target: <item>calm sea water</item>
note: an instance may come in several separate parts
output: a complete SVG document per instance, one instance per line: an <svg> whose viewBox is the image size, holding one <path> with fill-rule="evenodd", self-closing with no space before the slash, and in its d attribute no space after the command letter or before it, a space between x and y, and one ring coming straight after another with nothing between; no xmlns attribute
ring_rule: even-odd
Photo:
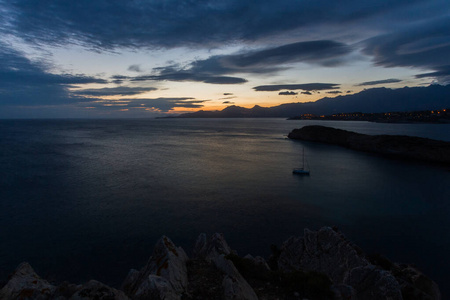
<svg viewBox="0 0 450 300"><path fill-rule="evenodd" d="M448 295L450 234L450 171L444 167L389 159L335 146L288 140L285 136L294 128L322 122L290 121L279 119L162 119L158 120L98 120L0 121L0 281L4 281L20 262L28 260L42 277L59 282L65 280L77 283L93 278L118 287L130 268L139 268L145 264L158 238L164 234L189 252L199 233L223 232L231 246L241 254L270 255L270 244L279 244L292 235L302 235L303 228L317 229L325 225L336 225L352 240L368 253L380 252L394 261L413 263L439 283L442 290ZM364 122L330 122L321 124L369 134L408 134L450 141L450 125L379 124ZM311 169L310 177L294 176L291 168L300 165L303 147Z"/></svg>

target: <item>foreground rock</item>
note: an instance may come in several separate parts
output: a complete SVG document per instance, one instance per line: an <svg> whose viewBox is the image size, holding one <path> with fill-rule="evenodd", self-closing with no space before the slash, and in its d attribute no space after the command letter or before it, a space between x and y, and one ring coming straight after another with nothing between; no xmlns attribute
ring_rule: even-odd
<svg viewBox="0 0 450 300"><path fill-rule="evenodd" d="M129 299L124 293L101 283L97 281L92 280L85 284L81 285L77 285L66 283L56 286L49 283L45 280L39 277L28 263L21 263L12 275L9 281L0 291L0 299L5 300L24 300L29 299L48 300L52 299L59 300L86 300L90 299L107 300L125 300Z"/></svg>
<svg viewBox="0 0 450 300"><path fill-rule="evenodd" d="M322 126L315 125L313 126L305 126L299 129L295 129L289 133L288 138L295 139L333 144L342 146L356 150L381 154L394 157L440 163L450 165L450 142L440 141L424 138L408 136L392 135L368 135Z"/></svg>
<svg viewBox="0 0 450 300"><path fill-rule="evenodd" d="M194 247L193 253L195 258L200 259L204 259L208 262L211 263L224 274L222 283L222 287L224 292L224 299L243 299L254 300L258 299L254 291L237 269L231 260L227 258L232 252L231 248L229 247L222 234L215 233L210 239L207 239L205 234L201 234L198 238Z"/></svg>
<svg viewBox="0 0 450 300"><path fill-rule="evenodd" d="M203 233L197 238L190 260L181 247L177 247L168 237L163 236L156 244L148 263L139 271L131 269L122 286L123 292L93 280L83 285L64 283L58 286L51 284L37 275L29 264L25 263L20 264L7 283L0 291L0 299L9 300L16 299L95 300L156 299L174 300L207 299L240 299L245 300L268 299L348 299L355 300L388 299L393 300L408 299L439 300L440 296L439 288L433 281L411 266L395 264L380 255L368 256L360 249L345 238L338 230L328 227L324 227L317 231L304 230L303 236L288 238L280 248L272 246L273 253L267 263L264 258L248 255L241 257L230 248L223 235L217 233L209 237Z"/></svg>
<svg viewBox="0 0 450 300"><path fill-rule="evenodd" d="M181 299L181 295L185 293L188 283L187 269L186 265L188 258L184 251L181 247L176 247L168 237L163 236L157 243L148 263L141 271L131 270L123 284L123 290L133 299Z"/></svg>

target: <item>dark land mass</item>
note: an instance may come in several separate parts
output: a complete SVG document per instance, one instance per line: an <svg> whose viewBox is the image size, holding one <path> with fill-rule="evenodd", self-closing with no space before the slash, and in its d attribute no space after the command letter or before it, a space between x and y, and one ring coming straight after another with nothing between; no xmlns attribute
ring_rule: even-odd
<svg viewBox="0 0 450 300"><path fill-rule="evenodd" d="M450 123L450 109L448 109L405 112L368 113L356 112L348 113L342 113L330 115L321 115L321 116L310 114L304 114L299 116L288 118L288 120L324 120L341 121L339 120L348 121L365 121L383 123Z"/></svg>
<svg viewBox="0 0 450 300"><path fill-rule="evenodd" d="M305 126L299 129L295 129L289 133L288 137L294 139L317 142L339 145L352 149L362 151L376 153L392 157L424 161L443 164L450 167L450 142L434 140L425 138L409 136L395 135L369 135L323 126L313 125L315 126Z"/></svg>
<svg viewBox="0 0 450 300"><path fill-rule="evenodd" d="M177 116L176 118L253 118L282 117L287 118L305 114L324 115L329 115L350 112L375 113L391 112L433 110L441 110L450 106L450 85L443 86L439 85L431 85L427 87L406 87L398 89L378 88L368 89L355 94L339 96L334 98L330 98L326 97L314 102L284 104L272 107L262 107L257 105L252 108L245 108L237 106L230 106L220 111L205 111L201 110L193 113L188 113Z"/></svg>
<svg viewBox="0 0 450 300"><path fill-rule="evenodd" d="M22 263L10 277L5 286L0 289L0 299L5 300L30 299L87 300L145 300L149 299L198 300L231 299L254 300L262 299L269 300L283 299L288 300L308 299L325 300L347 299L352 300L441 300L441 295L438 285L412 265L395 263L378 254L368 255L346 238L337 228L324 227L316 231L305 229L302 236L292 236L279 247L271 245L272 254L267 261L262 257L248 255L242 257L232 250L222 234L217 233L209 237L204 234L199 235L190 258L181 247L177 247L168 237L163 236L156 244L147 264L139 270L131 269L119 290L94 280L81 284L73 284L66 282L56 285L40 277L28 263Z"/></svg>

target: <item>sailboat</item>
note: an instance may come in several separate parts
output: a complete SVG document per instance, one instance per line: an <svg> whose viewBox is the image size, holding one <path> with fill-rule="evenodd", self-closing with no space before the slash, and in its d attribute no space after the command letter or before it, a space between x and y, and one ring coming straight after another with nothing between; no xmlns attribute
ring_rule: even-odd
<svg viewBox="0 0 450 300"><path fill-rule="evenodd" d="M305 160L304 149L303 147L302 154L302 167L300 168L294 168L293 171L294 174L305 175L309 175L310 173L309 169L306 169L305 166Z"/></svg>

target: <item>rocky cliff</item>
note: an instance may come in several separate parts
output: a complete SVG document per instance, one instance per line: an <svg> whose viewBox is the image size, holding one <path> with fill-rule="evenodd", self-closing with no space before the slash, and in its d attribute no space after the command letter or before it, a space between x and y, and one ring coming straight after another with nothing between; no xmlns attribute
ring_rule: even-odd
<svg viewBox="0 0 450 300"><path fill-rule="evenodd" d="M425 161L450 165L450 142L434 140L430 139L410 136L392 135L367 135L333 128L324 126L315 125L313 126L305 126L299 129L295 129L290 132L288 138L295 139L333 144L343 146L351 149L381 154L393 157Z"/></svg>
<svg viewBox="0 0 450 300"><path fill-rule="evenodd" d="M164 236L158 241L148 262L141 270L130 270L120 290L115 289L93 280L81 285L65 283L56 286L39 277L28 263L22 263L10 277L8 282L0 291L0 299L6 300L19 299L34 299L81 300L94 299L98 300L153 299L177 300L188 299L348 299L356 300L387 299L395 300L405 299L440 299L439 287L435 283L412 266L395 264L380 256L367 256L356 246L346 239L342 233L330 227L324 227L317 231L304 230L303 236L290 238L279 247L272 246L273 253L268 262L261 257L246 256L241 258L228 245L223 235L217 233L209 237L203 234L198 237L190 259L182 248L176 246L169 238Z"/></svg>

